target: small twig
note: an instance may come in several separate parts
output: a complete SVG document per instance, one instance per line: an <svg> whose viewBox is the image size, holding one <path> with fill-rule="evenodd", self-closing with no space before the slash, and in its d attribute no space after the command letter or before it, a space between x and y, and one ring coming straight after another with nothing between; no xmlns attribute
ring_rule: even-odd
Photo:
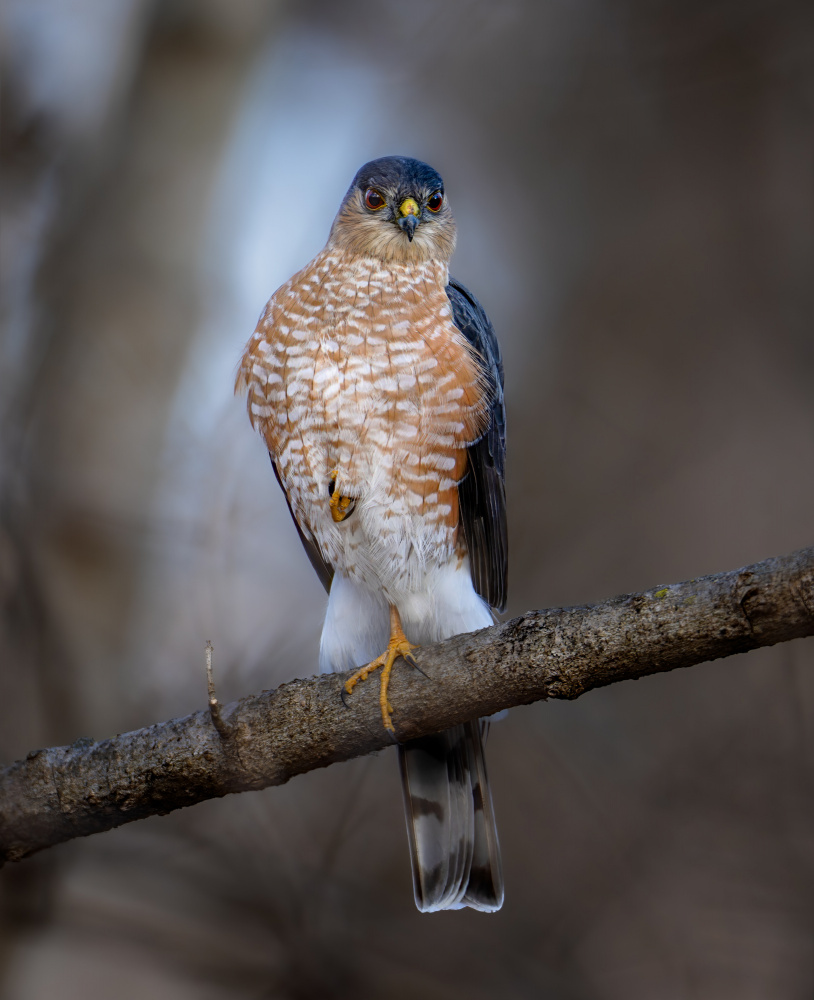
<svg viewBox="0 0 814 1000"><path fill-rule="evenodd" d="M214 648L210 640L207 641L205 649L206 671L208 692L208 705L210 714L213 724L222 738L226 739L231 735L221 715L220 705L217 698L214 680L212 662L212 656Z"/></svg>

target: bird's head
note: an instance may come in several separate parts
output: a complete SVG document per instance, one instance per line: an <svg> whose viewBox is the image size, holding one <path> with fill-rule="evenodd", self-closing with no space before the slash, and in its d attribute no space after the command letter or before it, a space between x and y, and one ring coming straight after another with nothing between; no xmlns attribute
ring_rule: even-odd
<svg viewBox="0 0 814 1000"><path fill-rule="evenodd" d="M368 162L358 171L341 205L331 230L330 243L352 254L375 257L387 262L416 263L432 260L448 261L455 247L456 226L445 196L443 180L435 170L423 162L406 157L390 156Z"/></svg>

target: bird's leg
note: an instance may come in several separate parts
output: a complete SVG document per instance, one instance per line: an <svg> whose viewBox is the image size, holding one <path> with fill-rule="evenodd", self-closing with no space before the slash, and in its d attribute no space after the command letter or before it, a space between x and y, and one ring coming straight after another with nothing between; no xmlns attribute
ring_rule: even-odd
<svg viewBox="0 0 814 1000"><path fill-rule="evenodd" d="M387 694L392 667L396 659L400 656L415 666L412 650L418 648L406 639L396 606L390 605L390 637L387 649L383 654L355 672L344 684L345 691L350 694L357 683L366 680L370 673L377 669L382 668L380 687L380 704L384 727L395 736L395 732L391 718L393 708L388 699Z"/></svg>

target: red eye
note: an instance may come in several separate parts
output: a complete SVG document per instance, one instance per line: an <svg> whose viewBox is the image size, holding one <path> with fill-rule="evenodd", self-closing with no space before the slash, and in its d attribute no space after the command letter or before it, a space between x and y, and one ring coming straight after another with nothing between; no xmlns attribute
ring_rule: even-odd
<svg viewBox="0 0 814 1000"><path fill-rule="evenodd" d="M428 199L427 206L432 212L438 212L441 208L443 204L443 195L440 191L435 193Z"/></svg>
<svg viewBox="0 0 814 1000"><path fill-rule="evenodd" d="M368 188L365 194L365 203L369 209L376 211L384 207L386 202L382 195L376 190L372 188Z"/></svg>

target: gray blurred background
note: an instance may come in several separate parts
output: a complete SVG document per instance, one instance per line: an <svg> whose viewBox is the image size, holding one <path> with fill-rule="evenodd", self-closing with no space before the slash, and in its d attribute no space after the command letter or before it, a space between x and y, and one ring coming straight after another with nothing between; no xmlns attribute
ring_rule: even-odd
<svg viewBox="0 0 814 1000"><path fill-rule="evenodd" d="M813 543L814 478L814 23L807 0L644 0L277 3L260 0L6 0L2 41L2 321L0 388L0 759L89 735L99 739L204 706L204 641L213 639L220 698L227 701L314 671L325 598L300 546L266 457L231 389L238 356L268 295L321 247L354 170L370 157L399 152L427 160L444 175L461 233L453 271L482 299L503 340L509 406L510 612L587 601L731 568ZM9 1000L489 997L682 1000L809 1000L814 989L814 690L811 639L592 693L577 702L516 709L492 732L489 763L505 859L507 900L500 914L415 912L393 752L303 776L284 788L231 797L56 848L0 873L0 993Z"/></svg>

